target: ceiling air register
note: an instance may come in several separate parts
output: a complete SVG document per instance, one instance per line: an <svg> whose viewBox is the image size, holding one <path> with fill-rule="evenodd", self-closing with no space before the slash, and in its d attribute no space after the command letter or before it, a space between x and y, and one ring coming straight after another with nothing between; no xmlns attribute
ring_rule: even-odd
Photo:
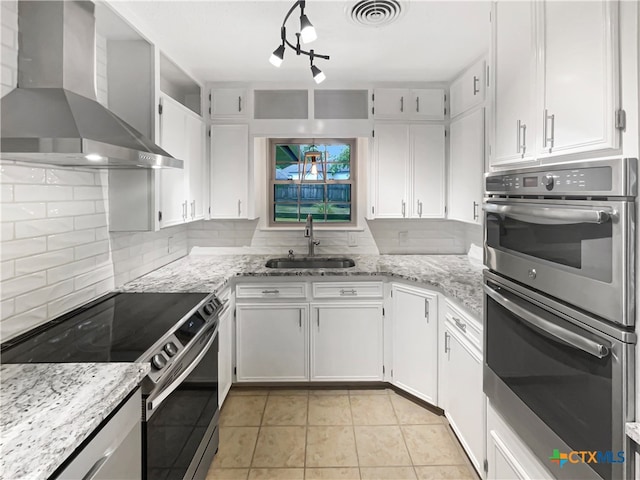
<svg viewBox="0 0 640 480"><path fill-rule="evenodd" d="M313 49L306 51L301 48L300 41L305 44L310 43L317 39L317 34L313 26L304 12L305 4L305 0L299 0L295 2L286 15L281 26L281 44L273 53L270 58L270 63L279 68L283 61L285 52L285 47L288 47L295 51L297 55L307 55L310 59L310 68L315 82L319 84L325 80L325 75L318 67L314 65L314 58L320 58L329 60L329 56L316 53ZM300 32L296 33L296 45L292 44L286 37L286 24L289 18L298 6L300 9Z"/></svg>

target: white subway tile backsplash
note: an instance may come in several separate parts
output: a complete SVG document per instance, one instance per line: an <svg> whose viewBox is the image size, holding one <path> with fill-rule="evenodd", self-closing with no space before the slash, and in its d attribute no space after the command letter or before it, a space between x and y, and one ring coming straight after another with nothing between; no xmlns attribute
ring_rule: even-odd
<svg viewBox="0 0 640 480"><path fill-rule="evenodd" d="M70 186L71 185L95 185L97 173L91 172L68 169L47 169L46 174L46 182L49 184L58 184Z"/></svg>
<svg viewBox="0 0 640 480"><path fill-rule="evenodd" d="M21 220L45 218L46 216L46 203L3 203L0 207L1 220L5 222Z"/></svg>
<svg viewBox="0 0 640 480"><path fill-rule="evenodd" d="M78 260L89 257L93 257L100 254L109 252L109 242L105 240L95 242L76 247L75 248L75 260Z"/></svg>
<svg viewBox="0 0 640 480"><path fill-rule="evenodd" d="M70 279L65 281L36 290L33 291L15 298L15 313L20 313L38 307L44 303L48 303L59 298L74 292L74 279Z"/></svg>
<svg viewBox="0 0 640 480"><path fill-rule="evenodd" d="M41 184L45 183L45 169L13 164L2 164L0 167L0 183L4 183L8 184L12 183L17 184Z"/></svg>
<svg viewBox="0 0 640 480"><path fill-rule="evenodd" d="M88 215L78 216L74 218L75 229L78 230L92 228L102 227L107 225L107 219L106 214L101 213L101 214Z"/></svg>
<svg viewBox="0 0 640 480"><path fill-rule="evenodd" d="M0 318L4 319L13 315L14 315L15 311L15 302L13 298L5 300L3 300L0 304Z"/></svg>
<svg viewBox="0 0 640 480"><path fill-rule="evenodd" d="M103 187L99 185L97 186L81 186L73 188L73 198L76 200L101 200L103 197Z"/></svg>
<svg viewBox="0 0 640 480"><path fill-rule="evenodd" d="M47 315L49 319L52 319L75 308L97 297L95 287L91 286L82 290L77 291L48 303L47 308Z"/></svg>
<svg viewBox="0 0 640 480"><path fill-rule="evenodd" d="M34 309L2 320L0 323L0 338L7 339L25 332L34 327L43 323L47 320L47 305L43 305Z"/></svg>
<svg viewBox="0 0 640 480"><path fill-rule="evenodd" d="M13 49L17 48L17 32L11 29L7 28L1 28L1 41L2 45L6 46Z"/></svg>
<svg viewBox="0 0 640 480"><path fill-rule="evenodd" d="M16 222L15 227L15 236L17 239L22 238L28 238L72 231L74 227L74 218L70 217L60 217L62 218L57 218Z"/></svg>
<svg viewBox="0 0 640 480"><path fill-rule="evenodd" d="M0 48L1 53L0 58L2 58L2 63L13 69L17 70L17 56L15 48L9 47L5 45L1 45Z"/></svg>
<svg viewBox="0 0 640 480"><path fill-rule="evenodd" d="M47 242L45 238L35 238L33 239L27 239L2 242L2 247L0 250L0 258L3 261L23 257L46 251L47 246Z"/></svg>
<svg viewBox="0 0 640 480"><path fill-rule="evenodd" d="M81 230L61 234L51 235L47 237L48 250L53 250L71 247L88 243L90 243L96 240L96 231L92 230Z"/></svg>
<svg viewBox="0 0 640 480"><path fill-rule="evenodd" d="M54 185L15 185L14 198L16 202L58 201L71 200L73 197L73 187Z"/></svg>
<svg viewBox="0 0 640 480"><path fill-rule="evenodd" d="M17 8L13 8L13 2L9 1L2 1L2 16L1 18L3 27L5 27L12 30L17 31L18 21Z"/></svg>
<svg viewBox="0 0 640 480"><path fill-rule="evenodd" d="M14 277L15 273L15 264L13 260L8 261L0 263L0 280L3 281L10 278Z"/></svg>
<svg viewBox="0 0 640 480"><path fill-rule="evenodd" d="M52 268L46 271L48 284L56 283L85 273L95 268L96 263L94 257L89 258L77 261L64 265Z"/></svg>
<svg viewBox="0 0 640 480"><path fill-rule="evenodd" d="M2 296L5 298L9 298L14 297L25 292L28 292L42 287L47 284L47 277L46 272L42 271L36 273L15 277L2 283Z"/></svg>
<svg viewBox="0 0 640 480"><path fill-rule="evenodd" d="M71 216L89 214L95 213L95 202L91 201L71 201L69 202L51 202L47 204L47 211L48 217L54 217Z"/></svg>
<svg viewBox="0 0 640 480"><path fill-rule="evenodd" d="M113 266L110 264L105 264L88 272L84 274L79 275L74 278L74 284L75 290L79 290L96 283L113 277Z"/></svg>
<svg viewBox="0 0 640 480"><path fill-rule="evenodd" d="M0 223L0 238L2 241L6 241L13 240L14 238L14 224L10 222L2 222L4 223Z"/></svg>
<svg viewBox="0 0 640 480"><path fill-rule="evenodd" d="M14 185L12 184L1 184L0 187L0 201L4 203L5 202L10 202L14 201L14 194L13 196L14 189Z"/></svg>
<svg viewBox="0 0 640 480"><path fill-rule="evenodd" d="M22 275L51 268L69 263L74 260L74 252L72 248L69 248L64 250L59 250L37 255L30 256L15 260L15 275Z"/></svg>

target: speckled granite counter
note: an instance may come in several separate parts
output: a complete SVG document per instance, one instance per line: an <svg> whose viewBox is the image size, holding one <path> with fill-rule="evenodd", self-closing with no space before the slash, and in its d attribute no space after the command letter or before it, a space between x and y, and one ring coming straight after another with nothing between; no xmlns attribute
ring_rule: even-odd
<svg viewBox="0 0 640 480"><path fill-rule="evenodd" d="M140 382L150 369L149 364L133 363L67 363L63 364L5 364L0 367L2 386L0 390L0 450L2 454L0 461L0 478L11 479L45 479L51 475Z"/></svg>
<svg viewBox="0 0 640 480"><path fill-rule="evenodd" d="M418 282L441 291L481 318L483 297L482 292L482 267L472 264L467 256L447 255L359 255L349 256L356 261L356 267L341 269L274 269L265 267L265 262L272 256L262 255L192 255L187 256L124 285L120 290L136 292L150 291L157 292L211 292L220 289L233 277L242 276L262 277L273 276L368 276L379 275Z"/></svg>
<svg viewBox="0 0 640 480"><path fill-rule="evenodd" d="M625 427L626 435L630 438L635 442L640 445L640 423L632 422L626 424L626 429Z"/></svg>

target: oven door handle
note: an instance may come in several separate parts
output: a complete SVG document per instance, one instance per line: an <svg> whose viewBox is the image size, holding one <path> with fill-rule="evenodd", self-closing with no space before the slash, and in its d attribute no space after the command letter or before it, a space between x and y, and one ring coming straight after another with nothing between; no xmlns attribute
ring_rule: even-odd
<svg viewBox="0 0 640 480"><path fill-rule="evenodd" d="M531 312L514 301L507 298L492 288L484 284L484 291L494 300L508 310L530 324L556 338L561 342L601 359L607 357L610 353L610 349L606 346L584 337L574 332L557 325Z"/></svg>
<svg viewBox="0 0 640 480"><path fill-rule="evenodd" d="M570 224L583 223L602 224L607 222L615 215L615 211L599 210L590 210L550 207L544 207L525 205L500 205L493 203L485 203L482 208L487 212L501 215L532 223L543 224Z"/></svg>
<svg viewBox="0 0 640 480"><path fill-rule="evenodd" d="M148 400L147 409L150 413L157 409L168 396L175 391L178 387L192 372L202 360L207 353L214 342L218 334L218 327L216 327L211 337L203 348L190 365L170 384L166 387L155 397Z"/></svg>

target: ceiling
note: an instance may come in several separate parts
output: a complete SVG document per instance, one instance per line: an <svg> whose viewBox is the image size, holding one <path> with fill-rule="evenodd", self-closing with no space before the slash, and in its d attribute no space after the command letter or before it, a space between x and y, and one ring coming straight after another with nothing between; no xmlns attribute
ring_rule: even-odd
<svg viewBox="0 0 640 480"><path fill-rule="evenodd" d="M318 33L318 39L306 47L331 56L329 61L317 59L315 64L325 72L328 80L322 85L359 82L448 82L462 70L488 50L490 37L489 3L482 1L447 1L399 0L404 11L395 23L382 27L355 25L347 13L357 1L308 0L305 12ZM308 57L295 55L293 50L287 50L284 62L280 68L273 67L267 60L280 41L280 26L293 1L247 1L243 0L175 1L132 1L118 2L144 24L143 29L165 54L200 81L285 82L309 81L311 77ZM299 14L296 10L287 23L288 37L293 44L299 26Z"/></svg>

